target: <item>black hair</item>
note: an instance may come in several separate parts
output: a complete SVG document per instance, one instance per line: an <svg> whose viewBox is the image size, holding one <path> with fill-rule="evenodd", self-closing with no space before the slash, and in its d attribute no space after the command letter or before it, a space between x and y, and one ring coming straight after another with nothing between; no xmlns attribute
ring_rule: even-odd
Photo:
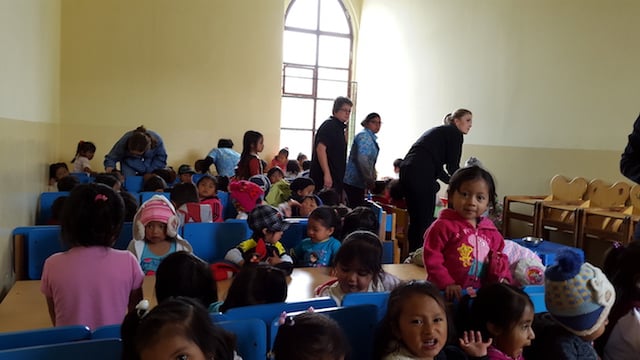
<svg viewBox="0 0 640 360"><path fill-rule="evenodd" d="M267 177L270 179L273 174L277 172L280 172L281 176L285 177L284 176L284 173L282 169L280 167L276 166L275 166L270 169L269 169L267 173Z"/></svg>
<svg viewBox="0 0 640 360"><path fill-rule="evenodd" d="M370 113L369 113L361 123L361 126L366 127L367 124L377 118L379 119L381 118L379 114L374 112Z"/></svg>
<svg viewBox="0 0 640 360"><path fill-rule="evenodd" d="M177 178L177 174L173 168L171 167L166 167L164 168L156 169L152 171L152 173L159 176L164 180L166 184L174 184Z"/></svg>
<svg viewBox="0 0 640 360"><path fill-rule="evenodd" d="M279 150L278 155L286 155L288 158L289 152L288 148L283 148Z"/></svg>
<svg viewBox="0 0 640 360"><path fill-rule="evenodd" d="M296 160L299 162L299 161L303 159L307 159L307 157L304 153L300 152L297 156Z"/></svg>
<svg viewBox="0 0 640 360"><path fill-rule="evenodd" d="M124 217L124 222L132 222L134 218L139 206L138 199L132 194L126 191L120 191L119 194L122 198L124 203L125 210Z"/></svg>
<svg viewBox="0 0 640 360"><path fill-rule="evenodd" d="M640 241L633 241L626 247L616 244L606 253L602 268L604 273L616 290L616 302L625 303L640 301Z"/></svg>
<svg viewBox="0 0 640 360"><path fill-rule="evenodd" d="M243 147L240 159L237 165L236 172L238 179L248 179L250 176L248 169L249 169L249 162L253 157L252 152L252 148L256 146L263 137L263 135L259 132L251 130L246 131L243 137Z"/></svg>
<svg viewBox="0 0 640 360"><path fill-rule="evenodd" d="M317 194L317 195L322 201L324 205L335 206L336 206L340 204L340 200L339 195L335 189L331 188L327 188L320 190Z"/></svg>
<svg viewBox="0 0 640 360"><path fill-rule="evenodd" d="M295 160L288 160L286 168L286 172L292 174L296 175L301 171L300 164Z"/></svg>
<svg viewBox="0 0 640 360"><path fill-rule="evenodd" d="M310 160L306 160L302 162L302 167L303 171L305 170L309 170L311 165L311 161Z"/></svg>
<svg viewBox="0 0 640 360"><path fill-rule="evenodd" d="M198 191L196 186L192 183L181 183L175 185L172 189L170 195L170 199L175 205L176 209L186 203L199 203Z"/></svg>
<svg viewBox="0 0 640 360"><path fill-rule="evenodd" d="M358 230L362 230L371 232L377 235L379 228L378 219L374 211L370 207L364 206L358 206L345 215L342 221L342 238L344 238L351 233Z"/></svg>
<svg viewBox="0 0 640 360"><path fill-rule="evenodd" d="M54 200L51 206L51 217L48 223L48 224L52 225L56 224L60 224L62 212L64 207L64 203L65 203L68 196L60 196Z"/></svg>
<svg viewBox="0 0 640 360"><path fill-rule="evenodd" d="M94 143L86 141L79 141L78 145L77 146L76 153L74 157L71 161L71 163L74 163L77 158L81 153L88 152L94 152L95 154L96 148L96 147Z"/></svg>
<svg viewBox="0 0 640 360"><path fill-rule="evenodd" d="M233 280L230 286L224 303L220 307L220 311L225 312L232 308L251 305L282 302L286 300L288 286L286 280L286 275L284 271L270 265L245 263L245 264Z"/></svg>
<svg viewBox="0 0 640 360"><path fill-rule="evenodd" d="M108 186L113 188L115 185L120 183L120 181L118 177L115 173L100 173L95 176L94 183L100 183Z"/></svg>
<svg viewBox="0 0 640 360"><path fill-rule="evenodd" d="M389 191L389 195L392 200L396 201L401 200L405 197L403 188L399 180L400 179L391 179L387 185Z"/></svg>
<svg viewBox="0 0 640 360"><path fill-rule="evenodd" d="M370 272L374 276L372 281L376 282L379 274L383 273L382 264L382 245L377 235L371 232L358 230L348 235L343 242L335 256L334 263L337 267L340 264L348 266L357 261L360 266Z"/></svg>
<svg viewBox="0 0 640 360"><path fill-rule="evenodd" d="M151 175L144 181L142 191L145 192L154 192L160 190L164 191L167 187L167 184L164 179L157 175Z"/></svg>
<svg viewBox="0 0 640 360"><path fill-rule="evenodd" d="M67 170L68 172L68 167L66 163L62 162L57 162L59 163L53 163L49 165L49 178L52 179L57 179L56 177L56 173L59 168L63 168Z"/></svg>
<svg viewBox="0 0 640 360"><path fill-rule="evenodd" d="M230 181L228 176L225 176L219 175L215 177L217 181L217 190L221 191L228 192L228 188Z"/></svg>
<svg viewBox="0 0 640 360"><path fill-rule="evenodd" d="M173 336L181 336L196 344L207 358L212 358L218 360L234 360L235 336L229 333L212 322L206 309L196 300L185 297L178 297L165 300L152 309L148 313L142 310L133 310L126 315L121 327L121 334L123 349L122 360L140 360L140 353L146 348L163 340L159 338L160 334L167 334L161 330L169 327Z"/></svg>
<svg viewBox="0 0 640 360"><path fill-rule="evenodd" d="M124 216L124 205L121 197L110 187L100 184L80 184L72 190L64 205L61 220L61 236L63 241L70 246L102 246L111 247L119 235L122 227Z"/></svg>
<svg viewBox="0 0 640 360"><path fill-rule="evenodd" d="M451 325L449 312L448 312L445 300L438 288L430 282L413 280L406 283L401 284L390 293L387 305L387 312L378 328L375 341L374 359L382 359L387 355L398 350L402 343L402 339L399 336L399 320L407 300L413 296L420 295L431 297L441 308L446 317L448 338L452 338L453 328Z"/></svg>
<svg viewBox="0 0 640 360"><path fill-rule="evenodd" d="M192 298L200 302L204 307L208 308L210 304L218 300L217 289L212 273L208 264L196 257L190 253L183 251L178 251L169 255L161 261L156 271L155 294L159 303L170 297L181 296Z"/></svg>
<svg viewBox="0 0 640 360"><path fill-rule="evenodd" d="M293 317L291 321L279 326L273 347L273 352L276 360L336 360L348 358L350 351L346 336L337 322L327 316L318 313L308 312L304 312Z"/></svg>
<svg viewBox="0 0 640 360"><path fill-rule="evenodd" d="M496 334L491 334L486 326L489 323L504 331L508 331L514 327L520 320L527 306L533 311L534 307L532 302L528 295L521 289L505 283L496 283L484 286L478 290L477 295L471 303L469 320L471 321L471 325L469 329L480 330L484 339L494 338L494 345Z"/></svg>
<svg viewBox="0 0 640 360"><path fill-rule="evenodd" d="M57 185L58 192L59 191L70 191L75 187L80 184L80 180L75 176L71 175L68 175L58 180Z"/></svg>
<svg viewBox="0 0 640 360"><path fill-rule="evenodd" d="M142 124L140 127L136 128L126 141L126 147L129 152L133 151L142 152L146 152L151 148L155 147L157 141L149 134Z"/></svg>
<svg viewBox="0 0 640 360"><path fill-rule="evenodd" d="M209 157L206 157L208 158L196 160L194 164L194 168L197 173L201 174L205 174L209 172L211 164L213 164L213 159Z"/></svg>
<svg viewBox="0 0 640 360"><path fill-rule="evenodd" d="M398 158L393 161L393 165L394 167L398 167L399 168L402 164L403 160L402 158Z"/></svg>
<svg viewBox="0 0 640 360"><path fill-rule="evenodd" d="M291 182L290 187L292 194L293 195L297 195L296 192L302 190L303 190L307 187L312 185L315 186L315 185L314 181L310 178L306 177L297 177Z"/></svg>
<svg viewBox="0 0 640 360"><path fill-rule="evenodd" d="M220 148L233 148L234 144L232 140L230 139L221 138L218 140L217 147Z"/></svg>
<svg viewBox="0 0 640 360"><path fill-rule="evenodd" d="M497 198L495 182L491 174L484 169L476 165L458 169L450 178L447 194L450 200L456 190L457 192L464 183L476 180L484 180L488 187L489 205L491 209L496 209L496 198ZM449 207L452 207L452 201L449 202Z"/></svg>
<svg viewBox="0 0 640 360"><path fill-rule="evenodd" d="M339 96L334 101L333 105L332 112L334 115L339 111L340 111L344 104L345 105L353 106L353 102L348 98L347 97Z"/></svg>
<svg viewBox="0 0 640 360"><path fill-rule="evenodd" d="M334 232L336 235L339 231L340 224L338 216L335 210L331 207L322 205L318 207L309 214L308 219L312 219L316 221L320 222L320 224L326 228L334 227ZM315 200L315 196L310 196L313 197Z"/></svg>

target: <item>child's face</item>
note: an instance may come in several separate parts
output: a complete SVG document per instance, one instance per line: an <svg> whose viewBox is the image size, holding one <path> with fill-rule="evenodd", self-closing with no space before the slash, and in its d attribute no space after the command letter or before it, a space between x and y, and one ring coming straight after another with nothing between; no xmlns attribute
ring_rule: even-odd
<svg viewBox="0 0 640 360"><path fill-rule="evenodd" d="M155 221L150 221L145 227L145 238L148 242L153 243L159 243L166 240L167 235L166 234L167 225L161 222Z"/></svg>
<svg viewBox="0 0 640 360"><path fill-rule="evenodd" d="M425 359L431 359L435 358L446 344L447 338L447 321L445 309L439 305L435 299L427 295L421 294L415 294L410 296L404 301L400 315L397 321L397 330L394 329L395 336L399 338L406 347L416 358Z"/></svg>
<svg viewBox="0 0 640 360"><path fill-rule="evenodd" d="M321 242L329 238L334 232L334 228L332 227L327 228L319 221L315 219L308 219L307 234L313 243L317 243Z"/></svg>
<svg viewBox="0 0 640 360"><path fill-rule="evenodd" d="M364 267L360 265L358 261L354 261L350 264L345 264L339 263L336 268L336 275L341 289L344 293L361 292L366 292L373 278L373 273Z"/></svg>
<svg viewBox="0 0 640 360"><path fill-rule="evenodd" d="M496 341L495 345L503 352L513 358L519 358L523 351L523 348L531 345L531 341L536 337L531 326L534 318L534 312L531 306L526 305L522 316L516 324L507 332L502 335L496 335L496 338L499 337L501 341Z"/></svg>
<svg viewBox="0 0 640 360"><path fill-rule="evenodd" d="M301 197L312 195L315 189L315 187L314 185L310 185L301 190L297 190L297 194Z"/></svg>
<svg viewBox="0 0 640 360"><path fill-rule="evenodd" d="M257 142L254 149L256 153L259 153L263 151L264 147L263 138L261 137Z"/></svg>
<svg viewBox="0 0 640 360"><path fill-rule="evenodd" d="M277 161L281 163L288 161L288 157L287 155L283 153L279 153L276 157Z"/></svg>
<svg viewBox="0 0 640 360"><path fill-rule="evenodd" d="M475 226L477 217L478 218L487 210L489 202L489 191L487 183L481 179L475 179L461 184L460 188L452 193L449 200L454 210L464 218Z"/></svg>
<svg viewBox="0 0 640 360"><path fill-rule="evenodd" d="M199 182L198 187L199 196L202 198L208 197L217 195L216 194L216 186L214 182L210 179L205 178Z"/></svg>
<svg viewBox="0 0 640 360"><path fill-rule="evenodd" d="M90 160L92 160L94 158L95 152L86 151L79 154L85 157Z"/></svg>
<svg viewBox="0 0 640 360"><path fill-rule="evenodd" d="M307 197L302 201L299 212L301 217L308 217L311 212L317 208L317 204L315 200Z"/></svg>
<svg viewBox="0 0 640 360"><path fill-rule="evenodd" d="M283 232L284 231L269 232L265 228L263 232L264 236L264 241L268 243L273 244L277 243L282 238Z"/></svg>
<svg viewBox="0 0 640 360"><path fill-rule="evenodd" d="M156 337L156 341L144 349L140 353L140 360L170 360L183 358L191 360L205 360L207 358L198 345L189 339L181 335L176 335L175 328L168 326L164 326Z"/></svg>
<svg viewBox="0 0 640 360"><path fill-rule="evenodd" d="M192 174L188 173L184 174L182 174L180 175L180 179L181 183L191 183L192 181Z"/></svg>
<svg viewBox="0 0 640 360"><path fill-rule="evenodd" d="M70 174L68 170L69 169L67 169L63 167L60 167L56 170L55 174L56 180L59 180L69 175Z"/></svg>
<svg viewBox="0 0 640 360"><path fill-rule="evenodd" d="M281 172L277 171L275 171L269 178L269 179L272 185L279 181L283 179L283 176Z"/></svg>

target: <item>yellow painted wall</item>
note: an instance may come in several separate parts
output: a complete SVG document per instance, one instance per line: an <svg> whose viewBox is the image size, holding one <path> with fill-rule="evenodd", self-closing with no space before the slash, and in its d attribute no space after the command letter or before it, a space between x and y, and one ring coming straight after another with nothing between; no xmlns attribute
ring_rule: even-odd
<svg viewBox="0 0 640 360"><path fill-rule="evenodd" d="M0 162L2 166L0 173L0 197L2 201L0 209L0 297L12 282L12 251L9 236L12 229L18 226L33 224L38 193L46 190L47 165L56 158L58 130L59 96L60 3L56 0L0 0L0 132Z"/></svg>
<svg viewBox="0 0 640 360"><path fill-rule="evenodd" d="M279 141L280 99L280 77L282 57L282 33L284 4L276 1L175 0L62 0L61 131L61 158L72 159L78 139L92 140L98 147L92 166L101 170L103 157L124 132L143 124L163 137L169 155L168 164L175 166L201 158L223 137L233 139L237 150L241 152L243 132L250 129L262 132L265 138L264 159L277 152Z"/></svg>

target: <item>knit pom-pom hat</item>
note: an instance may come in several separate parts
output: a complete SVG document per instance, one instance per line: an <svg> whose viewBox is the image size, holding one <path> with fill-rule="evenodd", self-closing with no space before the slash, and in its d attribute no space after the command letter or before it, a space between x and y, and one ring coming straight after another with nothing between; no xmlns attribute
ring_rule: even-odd
<svg viewBox="0 0 640 360"><path fill-rule="evenodd" d="M546 269L545 274L545 304L552 317L566 329L578 336L588 336L604 325L615 299L615 290L609 281L600 269L584 261L581 255L574 251L562 251L556 257L556 263Z"/></svg>
<svg viewBox="0 0 640 360"><path fill-rule="evenodd" d="M167 198L161 195L153 195L152 197L141 205L133 219L133 238L136 240L143 240L145 237L145 226L152 221L157 221L166 224L167 226L166 232L168 237L176 238L179 225L179 219L173 206Z"/></svg>
<svg viewBox="0 0 640 360"><path fill-rule="evenodd" d="M252 182L244 180L232 182L229 186L230 197L241 207L244 212L249 213L254 209L261 199L261 198L264 193L262 189L256 184Z"/></svg>

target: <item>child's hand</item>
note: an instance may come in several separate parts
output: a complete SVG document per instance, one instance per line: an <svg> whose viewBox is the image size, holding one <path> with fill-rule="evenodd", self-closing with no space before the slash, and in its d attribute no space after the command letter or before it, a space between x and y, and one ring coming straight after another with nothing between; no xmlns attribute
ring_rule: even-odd
<svg viewBox="0 0 640 360"><path fill-rule="evenodd" d="M266 260L268 264L274 266L278 264L283 262L280 257L275 250L274 250L271 255Z"/></svg>
<svg viewBox="0 0 640 360"><path fill-rule="evenodd" d="M462 293L462 289L460 285L452 284L453 285L448 285L445 289L445 295L447 299L447 300L452 301L453 299L458 300L460 300Z"/></svg>
<svg viewBox="0 0 640 360"><path fill-rule="evenodd" d="M492 339L490 339L486 342L482 342L482 336L480 331L465 331L463 337L459 339L460 346L465 353L469 356L475 357L479 357L486 356L488 347L492 344Z"/></svg>

